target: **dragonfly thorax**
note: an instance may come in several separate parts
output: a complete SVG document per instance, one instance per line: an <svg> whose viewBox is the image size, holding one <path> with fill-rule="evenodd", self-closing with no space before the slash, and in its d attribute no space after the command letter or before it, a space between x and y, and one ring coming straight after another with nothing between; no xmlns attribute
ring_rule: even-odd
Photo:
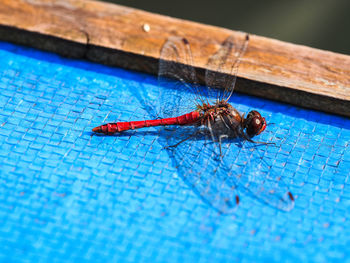
<svg viewBox="0 0 350 263"><path fill-rule="evenodd" d="M243 124L242 117L238 111L228 103L224 101L220 101L213 105L204 104L198 108L201 113L202 117L201 125L207 126L211 132L214 132L217 137L224 135L230 137L237 137L242 135L243 129Z"/></svg>

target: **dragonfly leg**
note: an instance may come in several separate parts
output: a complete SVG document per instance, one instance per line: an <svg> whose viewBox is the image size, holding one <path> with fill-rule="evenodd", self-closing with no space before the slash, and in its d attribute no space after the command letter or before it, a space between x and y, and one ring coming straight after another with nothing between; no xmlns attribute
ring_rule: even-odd
<svg viewBox="0 0 350 263"><path fill-rule="evenodd" d="M212 137L212 141L215 141L215 137L213 133L211 125L209 119L207 121L206 127L207 126L211 136Z"/></svg>
<svg viewBox="0 0 350 263"><path fill-rule="evenodd" d="M209 119L207 122L207 126L209 131L212 138L212 141L215 142L216 140L215 141L215 136L214 136L212 128ZM220 135L218 139L219 139L219 143L220 157L223 157L222 153L221 140L222 138L227 137L229 136L225 135Z"/></svg>
<svg viewBox="0 0 350 263"><path fill-rule="evenodd" d="M225 135L220 135L219 138L219 143L220 153L220 157L223 157L222 152L222 142L221 144L222 140L222 139L227 138L228 138L228 135L224 134Z"/></svg>
<svg viewBox="0 0 350 263"><path fill-rule="evenodd" d="M250 137L245 134L243 134L244 138L250 142L258 144L267 145L275 145L276 147L276 143L272 142L265 142L255 141L250 138Z"/></svg>
<svg viewBox="0 0 350 263"><path fill-rule="evenodd" d="M196 136L199 132L198 130L197 132L191 135L184 139L173 145L165 146L164 149L171 148L175 148L182 143L190 139L191 138Z"/></svg>

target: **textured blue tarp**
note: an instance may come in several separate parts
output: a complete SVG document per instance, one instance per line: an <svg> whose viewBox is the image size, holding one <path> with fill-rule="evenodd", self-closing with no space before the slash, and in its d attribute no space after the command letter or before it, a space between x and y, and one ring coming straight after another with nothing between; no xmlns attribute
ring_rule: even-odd
<svg viewBox="0 0 350 263"><path fill-rule="evenodd" d="M91 129L105 122L134 120L149 115L138 94L144 93L156 99L157 81L151 76L74 60L65 59L55 55L6 43L0 43L0 258L2 262L224 262L240 261L245 262L263 261L270 262L350 262L350 181L350 123L349 119L237 94L230 101L241 113L257 108L273 124L267 130L284 138L282 145L267 147L267 154L273 154L275 170L281 172L283 179L295 197L295 207L289 212L280 211L251 196L249 192L241 193L241 205L230 215L222 215L208 203L181 177L170 156L159 141L157 129L153 128L148 132L130 132L123 136L92 136ZM258 139L266 140L263 133Z"/></svg>

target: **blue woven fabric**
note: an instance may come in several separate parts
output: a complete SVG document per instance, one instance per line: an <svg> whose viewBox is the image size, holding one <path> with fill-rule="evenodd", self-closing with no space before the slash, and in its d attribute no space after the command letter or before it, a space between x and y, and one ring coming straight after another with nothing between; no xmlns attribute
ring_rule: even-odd
<svg viewBox="0 0 350 263"><path fill-rule="evenodd" d="M192 187L183 180L168 153L159 142L158 129L152 128L149 133L132 131L123 136L92 136L91 129L105 122L135 120L149 115L139 94L145 93L156 100L157 81L151 76L79 61L65 59L56 55L1 42L0 47L0 244L0 260L4 262L228 262L236 261L247 262L259 261L274 262L350 262L350 217L350 168L350 123L349 119L237 94L232 98L231 103L243 113L256 108L273 124L266 129L285 139L278 147L268 147L266 154L274 159L274 170L279 171L295 198L295 208L289 212L280 211L245 193L240 194L241 204L233 214L222 215L201 198ZM263 141L268 132L258 138Z"/></svg>

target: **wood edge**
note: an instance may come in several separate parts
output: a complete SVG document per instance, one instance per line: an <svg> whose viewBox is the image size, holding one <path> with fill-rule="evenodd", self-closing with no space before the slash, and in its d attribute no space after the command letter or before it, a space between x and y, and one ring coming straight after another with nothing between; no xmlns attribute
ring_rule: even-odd
<svg viewBox="0 0 350 263"><path fill-rule="evenodd" d="M76 42L60 38L55 36L49 35L45 35L37 32L29 31L10 26L0 25L0 40L31 47L39 49L45 51L56 53L63 56L67 57L76 58L84 58L86 53L86 45ZM71 52L73 48L74 52Z"/></svg>
<svg viewBox="0 0 350 263"><path fill-rule="evenodd" d="M66 57L88 60L110 66L115 66L152 74L157 74L158 66L158 59L124 51L90 44L87 35L87 40L85 44L78 42L51 35L47 35L10 26L0 25L0 39L6 41L39 49L50 52L53 52ZM237 81L237 91L243 93L286 103L305 108L320 110L329 113L333 113L344 116L350 117L350 101L341 99L288 88L263 82L260 82L239 77ZM198 70L204 72L204 68Z"/></svg>
<svg viewBox="0 0 350 263"><path fill-rule="evenodd" d="M290 104L295 106L312 110L315 110L327 113L335 114L346 117L350 117L349 108L350 110L350 101L318 94L313 93L300 90L294 90L281 86L273 85L268 83L260 82L243 78L237 78L237 87L236 91L242 93L264 98L270 100Z"/></svg>

